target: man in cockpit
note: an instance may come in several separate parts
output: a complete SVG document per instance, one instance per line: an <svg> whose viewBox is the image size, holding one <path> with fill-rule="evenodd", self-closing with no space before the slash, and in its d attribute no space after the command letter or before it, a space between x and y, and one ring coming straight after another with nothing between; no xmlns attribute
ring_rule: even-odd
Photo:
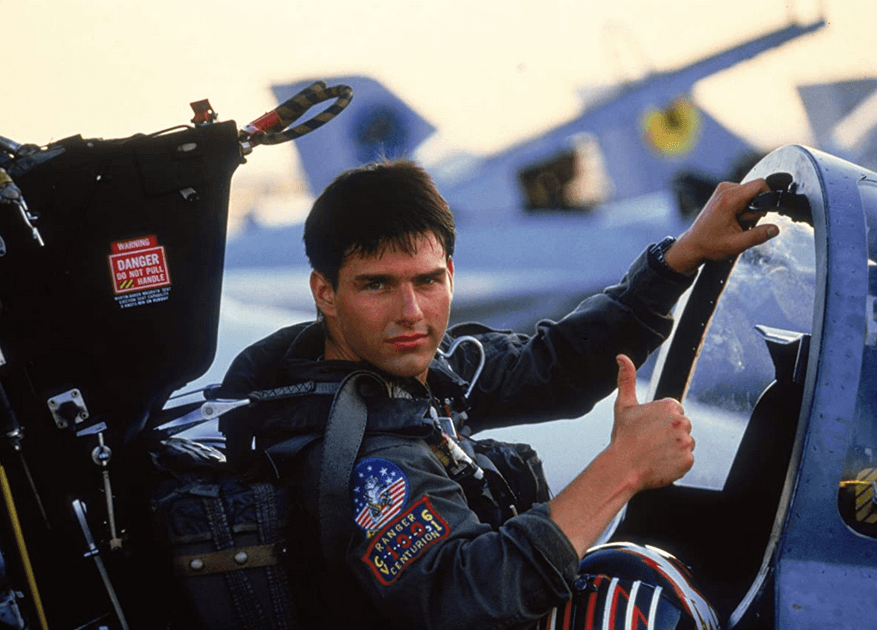
<svg viewBox="0 0 877 630"><path fill-rule="evenodd" d="M424 170L409 162L389 162L356 169L339 176L316 201L306 221L304 243L313 269L310 281L319 320L287 327L245 350L230 368L223 388L244 392L309 381L336 383L357 370L370 373L381 385L367 395L368 424L342 505L336 506L337 558L321 553L320 474L324 453L321 426L301 429L294 412L264 422L255 436L259 449L305 434L281 468L298 498L290 531L290 567L300 614L310 627L525 628L548 625L592 588L581 581L580 561L626 502L640 490L666 485L681 477L693 464L694 441L681 403L669 399L640 404L635 393L636 368L671 332L670 310L703 262L732 256L777 234L774 225L742 229L738 218L755 195L768 189L764 181L721 185L685 234L648 246L617 285L585 300L560 322L542 321L531 335L501 332L474 323L447 328L453 296L455 225L447 205ZM617 387L611 443L559 495L549 495L537 456L525 446L476 440L475 433L488 428L582 416ZM330 399L301 408L328 416Z"/></svg>

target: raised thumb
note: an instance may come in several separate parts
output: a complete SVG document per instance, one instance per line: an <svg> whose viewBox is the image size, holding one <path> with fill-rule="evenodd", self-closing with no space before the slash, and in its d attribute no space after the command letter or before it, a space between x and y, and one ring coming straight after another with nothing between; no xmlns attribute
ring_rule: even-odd
<svg viewBox="0 0 877 630"><path fill-rule="evenodd" d="M616 358L619 368L618 376L617 380L618 392L615 404L615 410L638 405L636 390L636 369L630 358L623 354L619 354Z"/></svg>

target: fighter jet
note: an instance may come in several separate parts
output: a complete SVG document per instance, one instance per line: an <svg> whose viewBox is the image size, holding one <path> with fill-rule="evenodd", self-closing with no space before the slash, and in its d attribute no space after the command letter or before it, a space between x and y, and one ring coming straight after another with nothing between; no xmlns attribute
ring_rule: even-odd
<svg viewBox="0 0 877 630"><path fill-rule="evenodd" d="M683 231L720 180L738 181L759 156L755 147L725 127L697 105L691 93L697 82L754 56L821 29L823 21L805 25L792 24L674 70L655 74L618 86L574 118L541 135L485 158L465 161L465 168L425 164L453 209L458 223L457 270L454 321L478 320L500 328L528 327L544 316L562 316L584 296L620 280L628 265L648 243ZM344 115L319 133L305 136L293 142L314 195L319 193L340 171L383 157L411 156L436 129L380 83L368 77L346 76L330 80L351 86L356 96ZM240 234L228 242L226 261L228 291L237 298L257 292L276 307L310 309L310 293L290 290L308 270L301 248L288 245L301 242L301 224ZM306 85L308 81L273 88L278 99L286 99ZM582 273L569 274L571 260Z"/></svg>
<svg viewBox="0 0 877 630"><path fill-rule="evenodd" d="M681 68L649 74L611 87L590 103L573 119L484 158L464 157L465 167L452 167L454 155L436 165L440 188L461 222L497 222L524 211L554 210L581 211L611 202L679 189L682 212L698 212L703 203L685 198L694 184L710 189L723 178L737 180L761 156L753 145L728 129L697 104L692 92L697 82L824 27L824 21L803 25L794 23L697 60ZM332 80L352 86L357 99L349 114L322 137L306 136L294 142L312 191L317 195L340 171L383 157L411 156L436 129L378 81L364 76L340 76ZM274 86L274 93L281 101L300 91L310 81Z"/></svg>
<svg viewBox="0 0 877 630"><path fill-rule="evenodd" d="M788 146L769 154L745 178L767 177L774 190L761 200L772 212L764 219L782 227L777 240L745 252L739 259L705 266L679 309L674 334L661 350L651 383L651 398L670 396L682 400L693 423L730 429L723 439L721 470L700 475L696 469L676 485L639 494L629 505L612 538L649 543L686 559L708 597L726 618L729 628L855 628L869 625L877 613L877 440L874 397L877 375L875 308L877 244L877 173L827 154L798 146Z"/></svg>
<svg viewBox="0 0 877 630"><path fill-rule="evenodd" d="M774 189L757 202L772 211L762 220L781 226L780 236L732 260L704 265L695 283L676 308L675 330L659 351L651 378L640 387L640 402L672 397L682 401L697 443L693 470L672 486L640 493L629 503L599 542L633 541L669 551L689 566L695 583L717 610L727 630L785 630L865 627L877 614L877 451L875 392L877 388L877 324L875 318L877 239L877 173L815 149L788 145L764 157L744 178L766 177ZM596 454L610 441L613 397L608 398L585 417L552 425L489 431L491 438L524 441L537 448L552 486L560 489L578 473L580 460ZM583 431L594 443L581 445Z"/></svg>

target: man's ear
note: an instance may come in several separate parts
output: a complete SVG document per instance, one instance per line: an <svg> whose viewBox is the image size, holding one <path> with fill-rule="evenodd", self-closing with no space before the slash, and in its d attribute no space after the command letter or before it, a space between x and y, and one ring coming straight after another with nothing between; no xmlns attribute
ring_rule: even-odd
<svg viewBox="0 0 877 630"><path fill-rule="evenodd" d="M310 286L317 309L326 316L334 317L335 313L335 291L331 283L320 273L316 271L312 271L310 277Z"/></svg>

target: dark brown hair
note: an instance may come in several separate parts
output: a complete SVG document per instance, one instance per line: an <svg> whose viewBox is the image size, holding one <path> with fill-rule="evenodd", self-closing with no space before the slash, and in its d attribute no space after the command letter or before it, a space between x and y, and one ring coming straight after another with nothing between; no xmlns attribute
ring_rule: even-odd
<svg viewBox="0 0 877 630"><path fill-rule="evenodd" d="M421 167L407 160L371 164L347 171L334 180L316 200L306 220L303 238L307 256L313 269L319 272L337 288L338 272L345 258L352 254L371 255L389 246L413 255L416 236L432 232L442 246L448 259L453 256L455 241L455 226L452 213L430 177Z"/></svg>

